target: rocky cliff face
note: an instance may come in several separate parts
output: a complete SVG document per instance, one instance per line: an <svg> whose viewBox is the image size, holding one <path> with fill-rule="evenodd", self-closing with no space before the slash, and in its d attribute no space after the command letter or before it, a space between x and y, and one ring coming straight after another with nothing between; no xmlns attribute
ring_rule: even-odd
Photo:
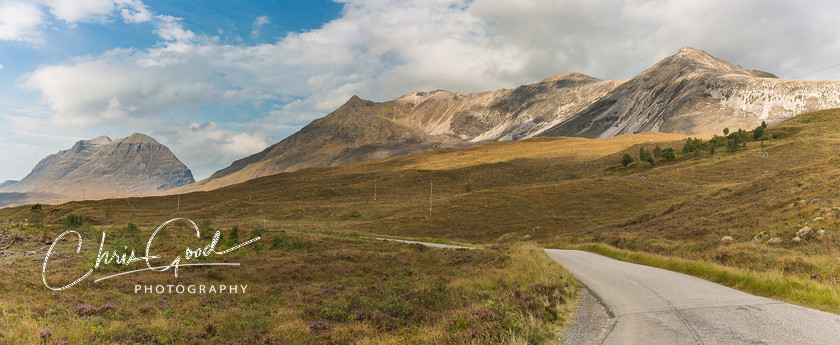
<svg viewBox="0 0 840 345"><path fill-rule="evenodd" d="M539 136L571 136L599 138L650 131L706 136L721 132L724 127L750 129L765 121L771 124L807 111L840 107L840 82L781 80L770 73L745 69L692 48L682 48L634 78L620 81L605 81L578 73L570 73L516 88L463 95L441 90L411 93L387 102L370 102L354 97L333 113L314 121L297 133L257 154L244 158L187 189L211 189L261 176L308 167L334 165L388 157L440 147L463 145L489 141L510 141Z"/></svg>
<svg viewBox="0 0 840 345"><path fill-rule="evenodd" d="M107 137L79 141L71 148L49 156L40 161L26 177L17 182L5 183L0 189L0 193L10 193L47 192L76 198L83 194L89 197L104 196L148 194L167 190L194 182L191 172L172 153L168 148L148 136L141 134L134 135L113 141Z"/></svg>
<svg viewBox="0 0 840 345"><path fill-rule="evenodd" d="M635 77L623 83L573 117L539 134L547 136L576 136L599 138L650 131L706 136L719 133L723 127L751 129L763 121L772 124L806 111L840 107L840 82L828 81L814 81L782 80L769 73L746 69L718 59L702 51L690 48L683 48Z"/></svg>

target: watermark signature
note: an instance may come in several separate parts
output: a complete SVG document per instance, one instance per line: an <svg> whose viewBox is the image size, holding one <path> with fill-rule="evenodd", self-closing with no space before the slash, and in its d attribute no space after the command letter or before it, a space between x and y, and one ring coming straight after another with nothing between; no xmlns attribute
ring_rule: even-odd
<svg viewBox="0 0 840 345"><path fill-rule="evenodd" d="M169 224L176 221L187 221L194 228L197 238L201 238L199 227L192 220L185 218L174 218L163 223L153 232L147 243L144 256L137 257L133 248L129 253L127 249L121 252L117 250L109 251L104 249L106 235L103 231L94 267L89 270L73 282L61 287L52 287L47 281L47 268L48 262L55 246L63 237L71 235L78 237L78 242L76 253L80 254L83 241L81 233L71 230L65 231L54 240L46 254L42 268L42 279L45 286L52 290L58 291L67 289L84 280L101 266L113 263L118 265L127 266L135 262L144 261L146 268L122 272L99 278L93 282L98 282L120 276L143 271L157 271L161 272L173 269L175 277L178 277L178 271L180 267L191 266L239 266L239 263L182 263L182 260L186 262L193 259L215 255L223 255L258 241L262 237L257 237L222 251L217 251L216 249L221 233L217 230L210 244L203 247L186 247L183 255L177 255L168 265L160 266L152 266L150 260L161 258L161 256L151 254L151 247L158 232Z"/></svg>

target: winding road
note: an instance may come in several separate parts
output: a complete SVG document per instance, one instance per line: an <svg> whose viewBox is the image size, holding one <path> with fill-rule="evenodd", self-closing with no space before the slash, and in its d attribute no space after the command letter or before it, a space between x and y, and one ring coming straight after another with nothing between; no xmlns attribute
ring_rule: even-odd
<svg viewBox="0 0 840 345"><path fill-rule="evenodd" d="M590 344L777 344L814 345L840 344L840 316L752 295L687 275L652 267L629 263L582 251L546 249L547 254L562 265L587 287L606 309L608 314L598 332L587 331L587 339L575 341ZM593 329L591 324L583 329Z"/></svg>
<svg viewBox="0 0 840 345"><path fill-rule="evenodd" d="M683 274L657 268L620 261L596 254L577 250L544 249L548 256L559 263L586 286L576 320L569 326L572 334L566 333L566 344L573 345L595 344L620 345L679 345L683 344L700 345L770 344L791 345L823 345L840 344L840 315L815 310L749 294L701 279ZM437 247L475 249L471 247L379 238L385 240L427 245Z"/></svg>

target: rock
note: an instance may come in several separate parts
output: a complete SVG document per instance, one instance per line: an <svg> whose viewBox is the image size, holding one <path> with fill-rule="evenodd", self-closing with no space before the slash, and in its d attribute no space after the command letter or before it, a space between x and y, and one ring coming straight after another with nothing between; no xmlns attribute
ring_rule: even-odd
<svg viewBox="0 0 840 345"><path fill-rule="evenodd" d="M734 242L734 240L732 236L723 236L721 239L721 243L730 243Z"/></svg>
<svg viewBox="0 0 840 345"><path fill-rule="evenodd" d="M777 237L774 237L770 239L765 243L770 244L776 244L781 243L781 239Z"/></svg>
<svg viewBox="0 0 840 345"><path fill-rule="evenodd" d="M763 231L754 235L752 241L757 243L764 242L769 236L770 235Z"/></svg>
<svg viewBox="0 0 840 345"><path fill-rule="evenodd" d="M812 218L811 223L817 222L824 219L822 218L824 217L817 217L813 219Z"/></svg>
<svg viewBox="0 0 840 345"><path fill-rule="evenodd" d="M799 204L806 204L807 202L807 200L803 199L799 201Z"/></svg>
<svg viewBox="0 0 840 345"><path fill-rule="evenodd" d="M795 243L797 243L801 242L801 238L797 236L795 237L791 240L791 241Z"/></svg>
<svg viewBox="0 0 840 345"><path fill-rule="evenodd" d="M816 233L816 237L819 239L822 239L824 236L826 232L825 230L821 228L822 229L818 229Z"/></svg>
<svg viewBox="0 0 840 345"><path fill-rule="evenodd" d="M817 202L821 201L821 198L815 198L811 200L811 204L817 203Z"/></svg>
<svg viewBox="0 0 840 345"><path fill-rule="evenodd" d="M811 237L812 233L811 228L806 226L802 228L797 231L795 237L803 239L808 239Z"/></svg>

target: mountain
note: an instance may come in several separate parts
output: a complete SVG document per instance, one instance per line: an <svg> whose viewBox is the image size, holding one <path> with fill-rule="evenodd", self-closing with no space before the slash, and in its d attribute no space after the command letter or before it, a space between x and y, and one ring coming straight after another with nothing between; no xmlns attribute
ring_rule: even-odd
<svg viewBox="0 0 840 345"><path fill-rule="evenodd" d="M178 187L194 182L191 171L179 161L169 149L152 138L143 134L136 133L128 137L116 140L103 136L94 139L77 141L72 148L48 156L39 162L26 177L16 182L7 182L0 186L0 193L50 193L73 199L83 196L87 197L150 194Z"/></svg>
<svg viewBox="0 0 840 345"><path fill-rule="evenodd" d="M237 161L206 179L178 191L213 189L262 176L309 167L335 165L389 157L441 147L463 146L490 141L514 141L539 136L566 136L601 138L651 131L709 137L726 127L752 129L763 121L771 124L807 111L840 107L840 82L822 81L783 80L768 72L749 70L714 57L703 51L687 47L677 51L635 77L627 80L605 81L579 73L569 73L515 88L462 95L442 90L410 93L388 102L373 102L354 97L335 111L309 124L298 132L258 153Z"/></svg>

